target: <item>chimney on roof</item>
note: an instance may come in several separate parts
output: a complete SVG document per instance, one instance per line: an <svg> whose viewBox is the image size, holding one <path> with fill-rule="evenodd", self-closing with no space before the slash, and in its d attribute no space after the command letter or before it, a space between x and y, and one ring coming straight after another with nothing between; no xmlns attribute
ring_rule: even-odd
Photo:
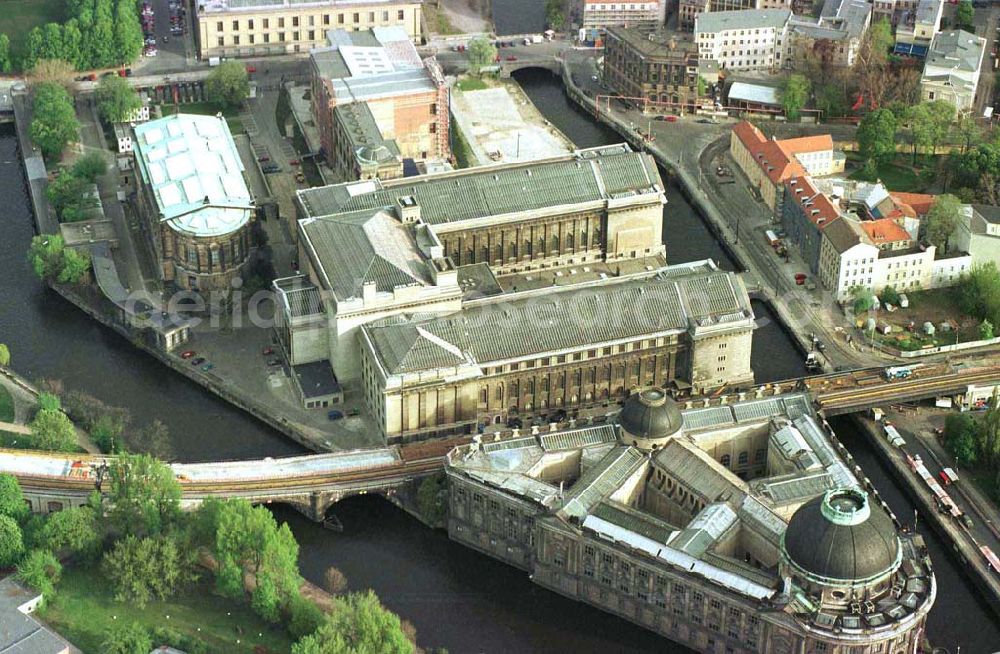
<svg viewBox="0 0 1000 654"><path fill-rule="evenodd" d="M396 209L399 220L404 223L413 223L418 221L421 216L421 212L420 207L413 195L398 197Z"/></svg>
<svg viewBox="0 0 1000 654"><path fill-rule="evenodd" d="M210 199L208 195L205 195L204 199L203 200L203 204L207 205L210 203Z"/></svg>

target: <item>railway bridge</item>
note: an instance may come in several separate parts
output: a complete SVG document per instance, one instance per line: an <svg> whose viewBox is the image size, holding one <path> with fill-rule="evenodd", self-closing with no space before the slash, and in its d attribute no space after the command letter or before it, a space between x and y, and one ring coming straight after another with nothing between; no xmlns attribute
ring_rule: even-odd
<svg viewBox="0 0 1000 654"><path fill-rule="evenodd" d="M255 503L287 503L315 521L323 521L329 507L348 496L374 492L391 498L402 486L442 470L447 452L468 440L468 436L445 440L371 449L273 459L171 464L182 489L182 506L193 507L208 497L241 497ZM686 408L710 406L804 390L811 392L816 410L827 417L860 411L873 407L967 393L973 388L987 389L1000 384L1000 365L951 364L942 363L910 365L905 378L889 380L885 368L870 368L781 381L737 393L685 399ZM22 450L0 450L0 470L17 476L33 511L45 513L83 504L98 486L111 457L46 453ZM503 438L517 433L509 430L486 437ZM559 429L567 425L555 424L533 429ZM608 416L599 414L588 419L594 421L608 420Z"/></svg>
<svg viewBox="0 0 1000 654"><path fill-rule="evenodd" d="M391 497L402 486L441 470L445 454L465 438L410 445L273 459L170 464L182 488L181 506L191 509L208 497L228 498L237 497L261 504L276 503L288 504L315 521L322 521L330 506L349 496L374 493ZM0 471L12 473L18 478L33 512L47 513L86 503L88 496L102 485L103 474L113 457L48 453L20 450L0 450Z"/></svg>

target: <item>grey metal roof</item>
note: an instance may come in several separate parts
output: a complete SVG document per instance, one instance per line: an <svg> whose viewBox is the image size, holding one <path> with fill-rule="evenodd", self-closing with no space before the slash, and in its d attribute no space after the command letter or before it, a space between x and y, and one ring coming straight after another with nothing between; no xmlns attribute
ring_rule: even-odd
<svg viewBox="0 0 1000 654"><path fill-rule="evenodd" d="M623 430L632 436L647 439L664 439L681 430L683 418L675 401L659 389L650 389L630 395L618 417L618 421Z"/></svg>
<svg viewBox="0 0 1000 654"><path fill-rule="evenodd" d="M710 33L738 29L779 28L786 24L793 12L786 9L749 9L747 10L723 11L703 13L698 14L696 18L695 34L704 33Z"/></svg>
<svg viewBox="0 0 1000 654"><path fill-rule="evenodd" d="M640 468L647 459L639 450L627 447L616 447L606 454L599 463L586 471L566 492L560 511L570 516L581 518L587 515L595 504L606 498L620 487L623 482Z"/></svg>
<svg viewBox="0 0 1000 654"><path fill-rule="evenodd" d="M660 543L667 544L678 529L652 515L609 500L600 502L590 513L608 522L651 539Z"/></svg>
<svg viewBox="0 0 1000 654"><path fill-rule="evenodd" d="M783 505L792 504L813 498L836 486L831 474L823 469L813 474L804 475L798 471L787 475L765 479L754 483L754 489L769 498L777 505Z"/></svg>
<svg viewBox="0 0 1000 654"><path fill-rule="evenodd" d="M673 478L689 492L701 497L708 503L720 501L740 501L741 496L749 492L745 482L736 476L695 445L676 439L669 442L654 454L653 460L655 465Z"/></svg>
<svg viewBox="0 0 1000 654"><path fill-rule="evenodd" d="M978 70L985 46L985 41L973 34L960 30L941 31L934 37L926 59L925 70L930 67L943 68L959 71L974 72Z"/></svg>
<svg viewBox="0 0 1000 654"><path fill-rule="evenodd" d="M704 507L684 529L670 542L670 546L697 558L701 558L737 521L737 513L726 503L713 503Z"/></svg>
<svg viewBox="0 0 1000 654"><path fill-rule="evenodd" d="M578 429L570 429L542 435L538 439L543 449L551 451L574 449L607 443L614 443L617 439L615 427L611 424L604 425L590 426Z"/></svg>
<svg viewBox="0 0 1000 654"><path fill-rule="evenodd" d="M0 581L0 650L6 654L61 654L69 650L67 643L32 617L20 611L20 607L37 597L39 593L29 590L16 581L12 575Z"/></svg>
<svg viewBox="0 0 1000 654"><path fill-rule="evenodd" d="M428 368L398 367L402 362L392 353L415 345L415 327L427 333L426 338L450 345L457 352L467 353L478 364L510 360L663 333L676 333L718 317L739 314L750 320L752 313L746 291L732 273L715 270L707 272L687 270L685 276L667 275L641 280L630 280L582 288L571 287L536 296L508 298L504 296L465 308L456 314L407 323L373 324L364 326L385 369L391 374L417 371ZM424 364L434 368L440 362L428 359Z"/></svg>
<svg viewBox="0 0 1000 654"><path fill-rule="evenodd" d="M690 432L716 426L733 425L745 422L765 420L781 415L792 420L805 415L812 415L809 398L804 393L791 393L776 397L745 401L736 404L695 409L683 411L685 429Z"/></svg>
<svg viewBox="0 0 1000 654"><path fill-rule="evenodd" d="M355 213L332 217L301 220L300 225L322 274L338 300L361 297L364 284L374 283L378 292L390 292L398 286L429 285L431 281L426 263L422 258L409 228L384 211Z"/></svg>
<svg viewBox="0 0 1000 654"><path fill-rule="evenodd" d="M393 180L348 183L298 191L298 197L308 216L327 216L347 212L395 207L399 198L413 196L420 208L421 219L428 224L440 224L535 210L554 206L587 203L663 188L654 160L649 155L632 152L626 144L579 151L572 154L540 161L479 167L446 173Z"/></svg>
<svg viewBox="0 0 1000 654"><path fill-rule="evenodd" d="M385 139L370 109L367 102L351 102L343 104L338 104L334 109L334 113L349 141L351 149L359 159L372 159L372 153L385 153L377 157L378 162L400 157L399 147L394 139Z"/></svg>
<svg viewBox="0 0 1000 654"><path fill-rule="evenodd" d="M779 90L774 87L765 85L742 82L734 82L730 87L728 95L730 101L741 101L772 105L777 106L781 104L779 96Z"/></svg>

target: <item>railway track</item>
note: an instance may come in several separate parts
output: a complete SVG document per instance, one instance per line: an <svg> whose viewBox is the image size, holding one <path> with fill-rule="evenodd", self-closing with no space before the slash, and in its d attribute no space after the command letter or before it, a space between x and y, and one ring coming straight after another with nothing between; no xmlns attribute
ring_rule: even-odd
<svg viewBox="0 0 1000 654"><path fill-rule="evenodd" d="M402 476L429 474L444 467L444 457L425 458L372 468L339 471L335 473L321 473L281 478L204 481L179 480L183 495L196 497L218 495L242 495L263 493L276 495L318 490L327 487L333 487L386 480L394 480ZM88 493L94 489L94 478L88 477L50 476L38 475L17 475L21 486L26 489L46 491L57 490Z"/></svg>
<svg viewBox="0 0 1000 654"><path fill-rule="evenodd" d="M886 382L880 385L872 385L856 388L817 393L817 404L822 409L850 407L862 404L873 404L891 401L911 399L915 395L933 395L937 393L953 392L969 384L980 382L995 382L1000 380L1000 370L996 369L981 370L928 377L918 377L902 381Z"/></svg>

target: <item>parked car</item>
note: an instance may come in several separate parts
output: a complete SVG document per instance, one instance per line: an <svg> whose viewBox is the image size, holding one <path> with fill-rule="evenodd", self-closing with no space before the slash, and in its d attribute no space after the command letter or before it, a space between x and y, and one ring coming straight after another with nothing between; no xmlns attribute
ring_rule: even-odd
<svg viewBox="0 0 1000 654"><path fill-rule="evenodd" d="M343 418L344 416L343 412L339 410L330 410L327 415L328 419L332 421L338 420Z"/></svg>
<svg viewBox="0 0 1000 654"><path fill-rule="evenodd" d="M273 359L268 360L267 365L272 367L276 367L281 365L282 364L281 360L277 358L273 358Z"/></svg>
<svg viewBox="0 0 1000 654"><path fill-rule="evenodd" d="M269 163L262 166L262 171L265 173L276 173L281 171L280 166L274 163Z"/></svg>
<svg viewBox="0 0 1000 654"><path fill-rule="evenodd" d="M296 172L295 177L296 181L299 183L305 184L306 180L305 175L301 172Z"/></svg>
<svg viewBox="0 0 1000 654"><path fill-rule="evenodd" d="M179 355L183 359L189 359L195 356L196 352L193 350L186 350Z"/></svg>
<svg viewBox="0 0 1000 654"><path fill-rule="evenodd" d="M258 161L261 162L266 162L270 161L270 157L267 155L260 155L262 156L258 156Z"/></svg>
<svg viewBox="0 0 1000 654"><path fill-rule="evenodd" d="M507 60L505 61L517 61L517 57L512 55L508 55L505 59Z"/></svg>
<svg viewBox="0 0 1000 654"><path fill-rule="evenodd" d="M289 164L295 166L299 166L300 164L300 160L296 159L293 159L289 161Z"/></svg>
<svg viewBox="0 0 1000 654"><path fill-rule="evenodd" d="M271 355L274 353L274 349L270 346L267 346L263 348L261 354L267 356L267 355Z"/></svg>
<svg viewBox="0 0 1000 654"><path fill-rule="evenodd" d="M207 372L213 369L214 368L214 364L210 362L205 364L201 367L202 372Z"/></svg>
<svg viewBox="0 0 1000 654"><path fill-rule="evenodd" d="M194 366L199 366L205 363L206 359L203 357L197 357L193 359L192 359L190 363Z"/></svg>

